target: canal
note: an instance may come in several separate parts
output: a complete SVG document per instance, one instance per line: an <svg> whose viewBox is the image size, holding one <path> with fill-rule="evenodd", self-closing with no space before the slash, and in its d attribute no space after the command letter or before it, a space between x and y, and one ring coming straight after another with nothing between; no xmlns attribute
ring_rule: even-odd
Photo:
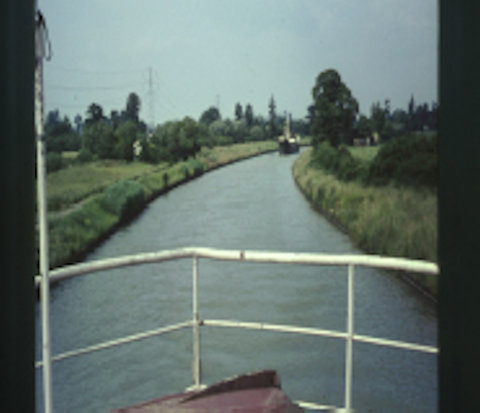
<svg viewBox="0 0 480 413"><path fill-rule="evenodd" d="M295 157L271 153L221 168L175 189L151 203L141 216L111 237L86 259L93 260L129 254L190 246L296 252L360 253L345 235L312 210L294 183L291 167ZM53 287L51 293L52 354L191 319L191 259L92 274L65 281ZM200 317L264 322L330 329L346 329L346 268L199 261ZM108 350L53 363L53 387L54 407L57 412L102 412L179 391L191 385L192 332L187 329ZM281 374L283 388L292 399L342 406L344 394L344 341L279 333L205 327L201 329L202 382L209 383L244 372L273 368ZM355 343L353 351L353 405L357 412L433 412L437 410L437 356ZM437 341L436 306L389 273L357 268L355 289L355 328L358 333L431 345ZM43 411L41 369L36 369L37 411ZM37 339L36 360L40 359L39 311L37 307Z"/></svg>

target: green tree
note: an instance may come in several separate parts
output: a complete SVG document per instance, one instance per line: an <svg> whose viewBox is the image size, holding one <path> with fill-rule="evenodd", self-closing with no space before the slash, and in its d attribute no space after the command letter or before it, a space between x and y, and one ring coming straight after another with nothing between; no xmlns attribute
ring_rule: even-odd
<svg viewBox="0 0 480 413"><path fill-rule="evenodd" d="M248 134L248 131L245 120L241 119L243 120L237 120L233 122L232 136L234 140L235 143L240 143L245 141Z"/></svg>
<svg viewBox="0 0 480 413"><path fill-rule="evenodd" d="M48 152L55 152L59 153L70 150L75 151L79 149L81 144L79 135L73 128L68 117L66 115L62 120L58 110L48 112L44 127L47 149Z"/></svg>
<svg viewBox="0 0 480 413"><path fill-rule="evenodd" d="M317 147L320 142L327 141L336 148L340 143L351 143L353 136L353 128L358 110L358 102L352 95L350 90L343 82L338 72L332 68L324 71L317 76L315 84L312 90L313 103L314 107L313 114L313 121L311 130L313 146Z"/></svg>
<svg viewBox="0 0 480 413"><path fill-rule="evenodd" d="M246 124L249 129L252 127L254 118L252 105L247 103L245 111L245 116Z"/></svg>
<svg viewBox="0 0 480 413"><path fill-rule="evenodd" d="M199 122L207 126L216 121L221 119L221 116L219 111L217 107L211 106L210 108L203 112L200 118Z"/></svg>
<svg viewBox="0 0 480 413"><path fill-rule="evenodd" d="M116 129L121 122L122 118L118 111L116 110L112 110L110 116L110 122L113 128Z"/></svg>
<svg viewBox="0 0 480 413"><path fill-rule="evenodd" d="M388 140L393 137L395 131L393 122L390 114L390 110L389 99L385 100L385 105L383 109L378 102L372 105L371 110L371 121L373 129L380 134L383 141Z"/></svg>
<svg viewBox="0 0 480 413"><path fill-rule="evenodd" d="M137 139L139 132L137 124L131 120L127 120L119 125L115 132L115 158L122 159L128 161L133 161L134 157L134 143Z"/></svg>
<svg viewBox="0 0 480 413"><path fill-rule="evenodd" d="M213 140L216 145L225 145L233 143L233 130L234 128L233 123L229 118L224 120L218 120L209 125L208 130Z"/></svg>
<svg viewBox="0 0 480 413"><path fill-rule="evenodd" d="M276 107L275 101L273 95L272 94L269 103L269 122L270 136L273 140L278 134L277 122Z"/></svg>
<svg viewBox="0 0 480 413"><path fill-rule="evenodd" d="M235 118L237 121L242 119L243 117L243 109L241 104L240 103L236 103L235 108Z"/></svg>
<svg viewBox="0 0 480 413"><path fill-rule="evenodd" d="M385 112L381 107L379 102L377 102L371 105L371 120L372 128L377 132L381 134L384 128L386 120L385 113Z"/></svg>
<svg viewBox="0 0 480 413"><path fill-rule="evenodd" d="M395 135L400 135L404 134L407 130L409 119L408 115L406 111L402 109L395 109L392 115L392 124L393 130Z"/></svg>
<svg viewBox="0 0 480 413"><path fill-rule="evenodd" d="M89 124L85 129L83 135L82 150L97 156L101 159L114 158L114 151L116 142L112 127L104 122L95 122L97 123Z"/></svg>
<svg viewBox="0 0 480 413"><path fill-rule="evenodd" d="M77 134L80 134L82 130L83 124L82 118L80 114L77 114L74 119Z"/></svg>
<svg viewBox="0 0 480 413"><path fill-rule="evenodd" d="M362 113L359 118L357 125L357 133L360 138L367 138L371 136L372 132L371 124L369 119L364 115Z"/></svg>
<svg viewBox="0 0 480 413"><path fill-rule="evenodd" d="M103 108L99 105L95 103L91 103L87 110L87 117L85 121L86 125L88 125L104 120Z"/></svg>
<svg viewBox="0 0 480 413"><path fill-rule="evenodd" d="M166 161L171 163L186 159L191 156L195 156L196 152L200 151L199 139L201 135L201 128L199 124L189 117L185 117L182 121L173 121L167 122L157 128L154 133L151 140L155 157L157 161Z"/></svg>
<svg viewBox="0 0 480 413"><path fill-rule="evenodd" d="M250 140L257 141L261 141L266 139L265 132L264 128L262 126L258 125L254 125L250 130Z"/></svg>
<svg viewBox="0 0 480 413"><path fill-rule="evenodd" d="M140 161L150 163L155 163L156 161L155 156L155 152L151 143L147 138L145 135L142 135L140 139L141 152L140 153L139 157Z"/></svg>
<svg viewBox="0 0 480 413"><path fill-rule="evenodd" d="M133 121L137 123L139 122L139 114L141 103L139 96L135 93L134 94L133 92L128 95L126 104L125 115L126 119L129 120Z"/></svg>

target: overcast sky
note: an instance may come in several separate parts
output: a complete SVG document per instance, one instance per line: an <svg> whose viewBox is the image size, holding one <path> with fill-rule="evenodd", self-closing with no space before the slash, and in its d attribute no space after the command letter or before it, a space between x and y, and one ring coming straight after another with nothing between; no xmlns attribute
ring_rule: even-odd
<svg viewBox="0 0 480 413"><path fill-rule="evenodd" d="M328 68L336 69L359 102L361 112L369 116L372 102L390 99L392 108L406 108L412 93L417 103L437 101L438 16L436 0L121 0L38 0L38 5L46 18L53 51L52 60L45 63L45 99L46 111L57 109L72 120L77 112L84 117L88 105L95 102L101 105L108 116L112 109L123 110L129 92L137 92L142 102L141 116L148 124L153 116L156 123L190 116L197 120L208 107L218 105L223 118L233 118L235 103L252 104L255 114L268 116L268 103L273 93L277 106L277 113L290 112L294 118L304 118L311 101L311 91L317 75ZM149 67L152 73L150 86Z"/></svg>

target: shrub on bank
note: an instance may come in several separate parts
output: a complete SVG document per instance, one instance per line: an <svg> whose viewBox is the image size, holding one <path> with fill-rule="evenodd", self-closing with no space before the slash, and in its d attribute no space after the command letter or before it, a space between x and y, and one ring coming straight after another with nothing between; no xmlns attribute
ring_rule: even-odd
<svg viewBox="0 0 480 413"><path fill-rule="evenodd" d="M368 183L376 185L384 185L392 181L397 184L409 186L435 188L437 184L437 156L436 139L422 135L407 135L392 140L382 146L370 165L368 173Z"/></svg>
<svg viewBox="0 0 480 413"><path fill-rule="evenodd" d="M314 149L311 161L311 165L317 168L321 168L336 175L340 179L347 182L354 180L364 180L368 172L366 168L365 164L354 158L348 149L345 145L340 145L338 149L333 147L327 142L323 142Z"/></svg>
<svg viewBox="0 0 480 413"><path fill-rule="evenodd" d="M106 210L118 216L122 220L133 216L144 207L144 188L139 183L132 180L121 180L107 187L103 196L103 204Z"/></svg>
<svg viewBox="0 0 480 413"><path fill-rule="evenodd" d="M48 153L46 157L46 167L47 173L58 171L64 167L64 164L61 153L51 152L53 153Z"/></svg>
<svg viewBox="0 0 480 413"><path fill-rule="evenodd" d="M418 188L427 188L434 189L437 184L437 157L436 138L415 134L411 134L393 139L382 146L374 158L369 163L356 158L345 145L340 145L338 149L331 146L328 142L324 142L316 147L312 154L311 165L333 174L339 179L346 182L355 180L365 185L372 185L379 186L393 183L397 185Z"/></svg>
<svg viewBox="0 0 480 413"><path fill-rule="evenodd" d="M82 207L73 211L62 219L58 219L54 222L50 221L49 239L50 253L50 263L52 267L57 267L74 261L90 247L109 231L118 221L118 217L104 208L101 195L90 199L82 205Z"/></svg>

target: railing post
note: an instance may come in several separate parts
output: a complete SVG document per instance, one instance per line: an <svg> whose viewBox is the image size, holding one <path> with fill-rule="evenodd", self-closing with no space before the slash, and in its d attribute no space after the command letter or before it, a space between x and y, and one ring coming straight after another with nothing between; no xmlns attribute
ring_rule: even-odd
<svg viewBox="0 0 480 413"><path fill-rule="evenodd" d="M200 346L199 323L198 300L198 258L195 254L193 257L193 282L192 286L193 298L192 308L193 316L193 351L192 370L194 386L196 388L200 388L200 378L201 374L200 367Z"/></svg>
<svg viewBox="0 0 480 413"><path fill-rule="evenodd" d="M354 323L354 265L350 264L348 267L348 294L347 298L348 302L347 313L347 328L346 349L345 372L345 412L351 412L352 410L351 404L352 386L353 356L353 345Z"/></svg>
<svg viewBox="0 0 480 413"><path fill-rule="evenodd" d="M49 252L47 206L46 181L46 146L43 125L43 65L46 29L45 22L42 15L38 14L36 20L35 42L36 52L35 85L35 118L37 145L37 182L38 204L39 244L39 266L41 278L40 293L41 306L42 336L43 379L44 399L44 405L45 413L49 413L53 412L52 391L51 346L50 319L49 310Z"/></svg>

